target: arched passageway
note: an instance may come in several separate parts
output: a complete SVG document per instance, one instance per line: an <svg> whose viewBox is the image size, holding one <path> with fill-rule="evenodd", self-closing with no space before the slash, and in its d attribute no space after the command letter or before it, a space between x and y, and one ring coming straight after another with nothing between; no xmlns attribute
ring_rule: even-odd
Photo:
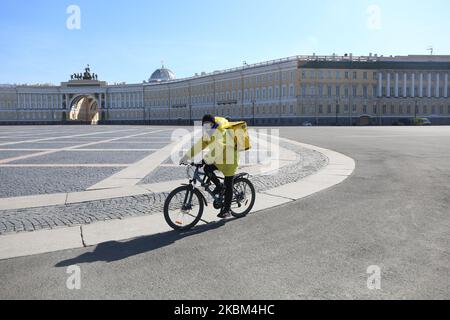
<svg viewBox="0 0 450 320"><path fill-rule="evenodd" d="M80 122L88 124L98 124L100 119L99 108L97 100L95 97L91 96L82 95L82 96L75 97L72 101L70 105L70 115L69 120L74 121Z"/></svg>

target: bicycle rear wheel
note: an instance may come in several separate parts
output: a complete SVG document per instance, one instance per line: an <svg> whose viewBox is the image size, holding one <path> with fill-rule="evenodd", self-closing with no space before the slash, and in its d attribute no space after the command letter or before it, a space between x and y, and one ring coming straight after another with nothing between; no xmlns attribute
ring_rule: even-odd
<svg viewBox="0 0 450 320"><path fill-rule="evenodd" d="M169 226L175 230L188 230L193 228L200 220L203 214L204 206L202 194L198 190L193 188L190 186L182 186L171 192L165 202L164 207L164 217Z"/></svg>
<svg viewBox="0 0 450 320"><path fill-rule="evenodd" d="M233 183L233 197L231 209L233 217L240 218L244 217L250 213L254 206L256 198L256 192L254 187L250 180L246 178L237 178Z"/></svg>

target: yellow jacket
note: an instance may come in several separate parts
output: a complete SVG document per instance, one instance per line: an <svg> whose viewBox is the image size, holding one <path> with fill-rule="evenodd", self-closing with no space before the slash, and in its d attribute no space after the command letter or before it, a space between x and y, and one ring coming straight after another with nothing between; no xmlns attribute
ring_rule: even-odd
<svg viewBox="0 0 450 320"><path fill-rule="evenodd" d="M215 122L219 125L212 136L211 138L205 135L195 144L187 154L187 156L191 159L207 148L210 150L203 155L203 158L207 164L213 164L227 177L235 175L239 162L239 153L235 146L234 138L228 129L229 123L225 118L219 117L215 117Z"/></svg>

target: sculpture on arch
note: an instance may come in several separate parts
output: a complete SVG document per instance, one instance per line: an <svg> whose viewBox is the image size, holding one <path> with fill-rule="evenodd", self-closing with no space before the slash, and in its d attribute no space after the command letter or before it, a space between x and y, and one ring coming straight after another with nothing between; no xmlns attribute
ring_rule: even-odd
<svg viewBox="0 0 450 320"><path fill-rule="evenodd" d="M83 70L86 70L82 73L75 73L71 75L71 80L98 80L98 75L95 73L91 73L90 65L88 64L86 68Z"/></svg>

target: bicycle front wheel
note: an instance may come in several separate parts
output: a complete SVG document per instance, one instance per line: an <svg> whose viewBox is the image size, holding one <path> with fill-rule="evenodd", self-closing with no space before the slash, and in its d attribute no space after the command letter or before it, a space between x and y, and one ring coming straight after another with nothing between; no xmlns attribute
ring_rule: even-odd
<svg viewBox="0 0 450 320"><path fill-rule="evenodd" d="M200 220L203 214L204 206L202 194L198 190L193 188L190 186L182 186L171 192L165 202L164 209L164 217L169 226L175 230L188 230L193 228Z"/></svg>

